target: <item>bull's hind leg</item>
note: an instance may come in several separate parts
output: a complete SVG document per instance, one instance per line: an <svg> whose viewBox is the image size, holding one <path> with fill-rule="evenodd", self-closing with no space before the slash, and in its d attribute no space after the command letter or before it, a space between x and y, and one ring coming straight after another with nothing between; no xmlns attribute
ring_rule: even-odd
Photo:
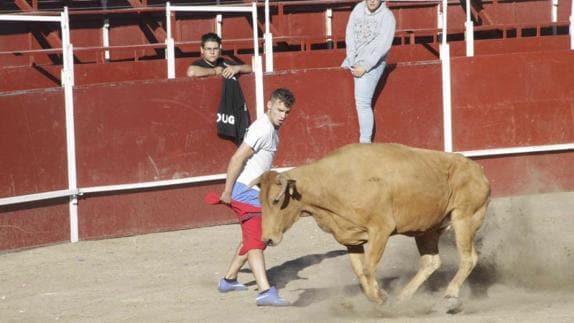
<svg viewBox="0 0 574 323"><path fill-rule="evenodd" d="M439 238L443 230L432 231L420 236L415 237L417 247L421 256L419 263L419 269L415 276L410 281L401 291L398 297L398 301L403 301L411 298L418 289L429 277L433 273L441 266L441 261L438 250L438 244Z"/></svg>
<svg viewBox="0 0 574 323"><path fill-rule="evenodd" d="M451 223L455 233L456 244L459 257L459 267L457 272L449 284L445 294L446 301L445 305L447 312L457 312L461 305L459 298L460 288L464 282L476 265L478 258L474 244L474 238L476 233L483 221L486 210L486 205L482 207L471 216L467 216L463 213L456 210L452 213Z"/></svg>

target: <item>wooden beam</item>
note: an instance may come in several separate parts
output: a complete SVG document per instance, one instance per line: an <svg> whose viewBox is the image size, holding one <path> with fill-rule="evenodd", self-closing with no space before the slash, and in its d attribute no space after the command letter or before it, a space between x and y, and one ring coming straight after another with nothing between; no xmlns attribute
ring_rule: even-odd
<svg viewBox="0 0 574 323"><path fill-rule="evenodd" d="M19 9L26 12L27 12L38 9L37 8L37 3L38 2L34 1L34 7L29 4L28 3L26 0L15 0L15 2L14 2Z"/></svg>

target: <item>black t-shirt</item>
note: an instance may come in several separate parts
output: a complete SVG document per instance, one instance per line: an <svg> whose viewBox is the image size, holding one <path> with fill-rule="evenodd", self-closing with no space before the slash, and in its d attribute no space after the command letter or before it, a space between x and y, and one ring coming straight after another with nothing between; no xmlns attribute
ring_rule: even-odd
<svg viewBox="0 0 574 323"><path fill-rule="evenodd" d="M192 64L193 66L197 66L205 68L214 68L218 66L225 68L226 66L231 65L237 65L237 63L227 60L221 57L219 57L215 64L212 64L204 59L200 59L193 62Z"/></svg>
<svg viewBox="0 0 574 323"><path fill-rule="evenodd" d="M250 118L242 91L237 78L234 77L229 79L223 77L222 88L222 94L218 110L218 115L225 116L225 118L218 118L216 123L218 135L233 140L237 145L241 144L247 128L250 123ZM213 64L203 59L196 60L190 65L206 68L214 68L219 66L224 68L231 65L237 65L240 63L232 62L221 57ZM235 120L232 124L227 121L231 117Z"/></svg>

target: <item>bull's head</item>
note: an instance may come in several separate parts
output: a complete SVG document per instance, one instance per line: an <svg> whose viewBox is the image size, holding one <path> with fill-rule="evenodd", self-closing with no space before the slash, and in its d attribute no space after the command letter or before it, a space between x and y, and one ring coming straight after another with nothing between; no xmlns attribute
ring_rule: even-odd
<svg viewBox="0 0 574 323"><path fill-rule="evenodd" d="M288 230L299 217L301 209L300 196L297 190L295 180L289 179L287 175L278 173L274 171L265 172L259 179L260 189L260 200L262 207L262 240L268 245L276 245L280 243L284 232Z"/></svg>

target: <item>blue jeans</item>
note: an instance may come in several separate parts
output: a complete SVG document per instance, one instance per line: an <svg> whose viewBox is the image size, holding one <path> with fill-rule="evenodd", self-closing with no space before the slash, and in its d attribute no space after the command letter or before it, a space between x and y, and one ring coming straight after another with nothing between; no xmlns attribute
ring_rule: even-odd
<svg viewBox="0 0 574 323"><path fill-rule="evenodd" d="M386 62L384 60L360 78L354 78L354 91L356 108L358 115L360 134L360 143L371 143L374 125L374 118L372 106L373 95L386 66Z"/></svg>

